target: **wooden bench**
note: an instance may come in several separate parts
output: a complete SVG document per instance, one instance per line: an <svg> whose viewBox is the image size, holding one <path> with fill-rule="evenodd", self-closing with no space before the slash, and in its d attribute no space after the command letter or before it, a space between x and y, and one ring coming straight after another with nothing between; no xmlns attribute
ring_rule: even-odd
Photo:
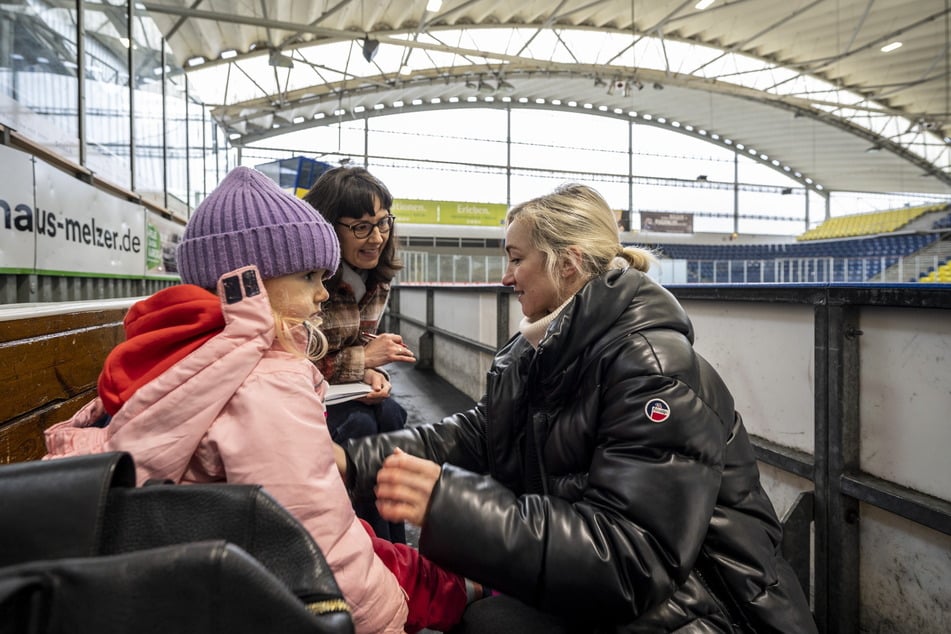
<svg viewBox="0 0 951 634"><path fill-rule="evenodd" d="M105 359L112 348L124 339L122 321L128 308L137 298L111 300L20 305L0 309L0 382L3 386L3 397L0 401L0 464L38 459L45 454L44 430L51 425L68 418L95 396L98 377Z"/></svg>

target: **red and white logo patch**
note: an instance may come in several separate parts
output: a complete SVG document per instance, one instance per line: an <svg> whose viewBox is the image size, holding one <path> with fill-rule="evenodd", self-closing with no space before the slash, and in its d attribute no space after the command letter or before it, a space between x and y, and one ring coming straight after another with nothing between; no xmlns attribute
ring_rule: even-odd
<svg viewBox="0 0 951 634"><path fill-rule="evenodd" d="M670 415L670 409L667 403L661 399L652 399L645 405L645 413L652 422L659 423L666 421Z"/></svg>

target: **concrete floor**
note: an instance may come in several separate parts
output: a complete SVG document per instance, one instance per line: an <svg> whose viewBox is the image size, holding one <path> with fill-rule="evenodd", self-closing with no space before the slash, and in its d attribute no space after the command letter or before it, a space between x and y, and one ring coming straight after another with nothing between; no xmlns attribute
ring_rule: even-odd
<svg viewBox="0 0 951 634"><path fill-rule="evenodd" d="M392 394L407 411L409 425L437 422L445 416L471 408L474 404L471 398L431 371L416 369L414 364L392 363L384 367L390 374L393 387Z"/></svg>

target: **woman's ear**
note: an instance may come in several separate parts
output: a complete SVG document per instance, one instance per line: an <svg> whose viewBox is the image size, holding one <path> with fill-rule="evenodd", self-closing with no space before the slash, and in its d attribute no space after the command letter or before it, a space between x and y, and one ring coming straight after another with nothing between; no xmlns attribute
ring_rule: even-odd
<svg viewBox="0 0 951 634"><path fill-rule="evenodd" d="M562 262L561 271L562 278L568 279L576 275L580 275L582 271L582 263L583 259L581 249L576 246L571 246L566 249L566 254Z"/></svg>

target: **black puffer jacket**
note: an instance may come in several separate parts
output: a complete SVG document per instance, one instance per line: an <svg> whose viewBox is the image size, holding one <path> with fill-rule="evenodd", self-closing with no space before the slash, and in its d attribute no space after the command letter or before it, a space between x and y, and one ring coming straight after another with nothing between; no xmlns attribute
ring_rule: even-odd
<svg viewBox="0 0 951 634"><path fill-rule="evenodd" d="M691 321L674 297L640 271L614 270L590 281L554 321L537 351L519 334L498 353L488 376L487 393L476 407L436 423L348 443L351 485L356 493L370 493L379 463L395 446L443 465L420 538L420 550L437 563L546 611L577 618L603 632L732 632L816 632L812 616L793 572L780 555L781 526L760 484L754 454L730 393L714 369L693 350Z"/></svg>

